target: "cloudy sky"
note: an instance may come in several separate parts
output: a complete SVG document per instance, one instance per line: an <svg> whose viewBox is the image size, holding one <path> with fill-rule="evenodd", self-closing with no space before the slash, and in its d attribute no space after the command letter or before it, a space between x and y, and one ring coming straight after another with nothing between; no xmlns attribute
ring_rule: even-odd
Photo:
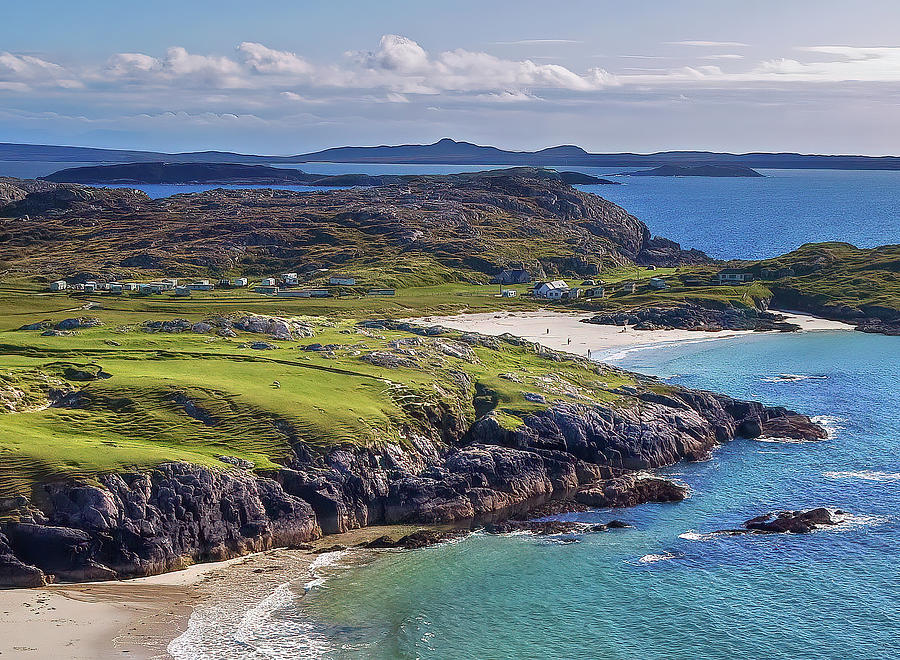
<svg viewBox="0 0 900 660"><path fill-rule="evenodd" d="M33 0L4 4L0 18L0 141L169 150L221 149L274 154L297 153L336 145L429 142L445 137L525 150L572 142L596 152L680 149L900 154L900 3L896 0L753 0L532 1L485 0L356 2L289 0L155 0L143 3L119 0Z"/></svg>

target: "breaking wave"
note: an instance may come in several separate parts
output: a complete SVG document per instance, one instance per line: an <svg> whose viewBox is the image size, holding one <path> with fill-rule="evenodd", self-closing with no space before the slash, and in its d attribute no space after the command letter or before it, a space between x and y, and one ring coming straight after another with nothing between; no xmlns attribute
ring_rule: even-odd
<svg viewBox="0 0 900 660"><path fill-rule="evenodd" d="M861 470L857 471L828 471L823 473L823 476L830 479L857 479L876 482L889 482L900 481L900 473L896 473L870 470Z"/></svg>
<svg viewBox="0 0 900 660"><path fill-rule="evenodd" d="M792 374L784 373L773 376L769 376L761 378L761 382L772 383L800 382L806 380L823 380L828 378L824 375L814 375Z"/></svg>

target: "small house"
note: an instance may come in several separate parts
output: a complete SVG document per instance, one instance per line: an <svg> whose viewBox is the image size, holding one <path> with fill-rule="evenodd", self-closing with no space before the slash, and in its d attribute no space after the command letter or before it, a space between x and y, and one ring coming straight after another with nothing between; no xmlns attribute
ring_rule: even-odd
<svg viewBox="0 0 900 660"><path fill-rule="evenodd" d="M177 285L178 287L178 279L172 278L161 279L161 283L171 287L173 290Z"/></svg>
<svg viewBox="0 0 900 660"><path fill-rule="evenodd" d="M85 289L85 285L82 283L77 283L72 286L73 291L74 290L83 292Z"/></svg>
<svg viewBox="0 0 900 660"><path fill-rule="evenodd" d="M589 279L582 282L581 285L584 286L588 287L592 287L597 285L596 281L592 279Z"/></svg>
<svg viewBox="0 0 900 660"><path fill-rule="evenodd" d="M575 287L563 290L560 300L573 300L581 297L582 289Z"/></svg>
<svg viewBox="0 0 900 660"><path fill-rule="evenodd" d="M538 298L542 298L554 300L560 300L563 296L563 292L569 289L568 285L563 280L559 280L555 281L537 283L533 290L533 295Z"/></svg>
<svg viewBox="0 0 900 660"><path fill-rule="evenodd" d="M658 268L654 265L648 265L647 267L646 265L646 270L650 271L654 271Z"/></svg>
<svg viewBox="0 0 900 660"><path fill-rule="evenodd" d="M687 277L682 280L684 286L689 287L694 287L703 286L703 282L700 278L694 277Z"/></svg>
<svg viewBox="0 0 900 660"><path fill-rule="evenodd" d="M140 285L137 283L126 283L122 285L124 291L132 292L140 290Z"/></svg>
<svg viewBox="0 0 900 660"><path fill-rule="evenodd" d="M585 298L598 298L603 299L605 291L603 286L593 286L585 289L583 294Z"/></svg>
<svg viewBox="0 0 900 660"><path fill-rule="evenodd" d="M271 277L267 277L269 278L264 278L261 283L262 286L268 287L272 287L276 286L276 282L275 278Z"/></svg>
<svg viewBox="0 0 900 660"><path fill-rule="evenodd" d="M254 290L255 292L268 295L277 295L280 290L278 286L274 285L266 285L264 279L264 284L257 286Z"/></svg>
<svg viewBox="0 0 900 660"><path fill-rule="evenodd" d="M281 273L280 278L281 282L286 286L293 286L299 284L299 275L295 272L289 272L287 273Z"/></svg>
<svg viewBox="0 0 900 660"><path fill-rule="evenodd" d="M50 283L49 288L50 291L62 291L66 290L67 286L66 281L62 280L58 280Z"/></svg>
<svg viewBox="0 0 900 660"><path fill-rule="evenodd" d="M532 280L530 273L524 269L507 269L502 271L491 279L491 284L517 284L530 283Z"/></svg>
<svg viewBox="0 0 900 660"><path fill-rule="evenodd" d="M247 277L237 277L232 282L232 286L237 287L247 287L249 282Z"/></svg>
<svg viewBox="0 0 900 660"><path fill-rule="evenodd" d="M739 269L731 268L721 270L717 273L716 278L719 284L743 284L752 281L754 277L752 272Z"/></svg>
<svg viewBox="0 0 900 660"><path fill-rule="evenodd" d="M661 290L669 288L669 286L666 281L658 277L654 277L649 279L648 283L650 287L654 289Z"/></svg>
<svg viewBox="0 0 900 660"><path fill-rule="evenodd" d="M114 282L108 284L108 289L111 294L121 294L123 291L123 285L119 283Z"/></svg>
<svg viewBox="0 0 900 660"><path fill-rule="evenodd" d="M512 289L505 289L501 290L501 297L507 298L516 297L517 295L517 291Z"/></svg>
<svg viewBox="0 0 900 660"><path fill-rule="evenodd" d="M395 289L389 288L376 288L374 289L370 289L367 293L367 295L372 296L395 296Z"/></svg>
<svg viewBox="0 0 900 660"><path fill-rule="evenodd" d="M208 280L200 280L186 285L186 289L193 291L209 291L214 289L214 285Z"/></svg>
<svg viewBox="0 0 900 660"><path fill-rule="evenodd" d="M356 284L356 279L352 276L341 274L336 275L332 275L328 281L330 285L335 285L352 286Z"/></svg>
<svg viewBox="0 0 900 660"><path fill-rule="evenodd" d="M621 293L626 294L634 294L636 290L636 284L633 282L626 282L621 285L619 289Z"/></svg>
<svg viewBox="0 0 900 660"><path fill-rule="evenodd" d="M86 293L93 293L97 291L97 282L85 282L83 286L83 291Z"/></svg>
<svg viewBox="0 0 900 660"><path fill-rule="evenodd" d="M191 295L191 289L187 286L176 286L174 289L174 295L182 297L186 297Z"/></svg>

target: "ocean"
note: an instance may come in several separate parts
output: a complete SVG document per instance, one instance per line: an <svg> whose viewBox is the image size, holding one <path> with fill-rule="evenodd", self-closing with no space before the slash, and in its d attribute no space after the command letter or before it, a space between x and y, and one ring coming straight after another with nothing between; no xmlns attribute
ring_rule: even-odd
<svg viewBox="0 0 900 660"><path fill-rule="evenodd" d="M900 410L894 403L900 360L895 338L847 331L821 331L790 335L768 334L627 351L612 356L617 364L680 384L791 407L817 417L832 433L826 442L802 443L736 440L718 449L710 461L678 464L660 472L689 484L692 496L684 502L564 515L559 517L599 523L622 518L635 528L563 538L474 534L462 540L414 552L324 556L312 581L307 575L281 588L265 605L243 614L240 644L215 636L217 652L206 655L203 630L192 630L192 644L177 646L176 658L640 658L891 658L900 635L900 534ZM818 507L837 507L852 514L847 523L807 535L715 535L765 511Z"/></svg>

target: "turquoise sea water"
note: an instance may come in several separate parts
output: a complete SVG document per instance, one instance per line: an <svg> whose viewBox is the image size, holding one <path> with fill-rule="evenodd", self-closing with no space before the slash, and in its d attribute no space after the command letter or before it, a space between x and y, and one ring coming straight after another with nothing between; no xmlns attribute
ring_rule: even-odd
<svg viewBox="0 0 900 660"><path fill-rule="evenodd" d="M239 617L239 635L200 625L173 647L175 658L461 658L639 658L643 659L718 658L829 659L897 657L900 621L900 409L895 404L900 355L896 338L845 331L823 331L790 335L764 334L631 351L618 356L618 364L687 385L788 406L818 417L832 431L829 440L813 443L736 440L718 449L708 462L678 464L661 471L690 485L691 497L683 502L565 515L560 518L605 522L615 517L630 522L635 528L565 538L475 534L456 542L413 552L324 555L313 579L303 575ZM853 515L844 525L806 535L723 536L713 533L770 510L817 506L840 507Z"/></svg>
<svg viewBox="0 0 900 660"><path fill-rule="evenodd" d="M709 462L676 465L663 471L689 484L693 494L686 502L566 516L587 521L628 520L636 528L577 537L577 544L526 535L498 536L474 535L462 541L416 552L386 554L363 566L332 570L330 577L278 616L306 619L321 658L896 658L900 627L900 412L894 404L900 359L896 338L841 331L759 336L637 351L620 360L622 366L670 378L674 382L790 406L825 419L834 436L822 443L799 444L738 440L720 448ZM840 527L807 535L721 536L710 534L769 510L823 506L846 509L854 518ZM809 377L787 380L783 374Z"/></svg>

